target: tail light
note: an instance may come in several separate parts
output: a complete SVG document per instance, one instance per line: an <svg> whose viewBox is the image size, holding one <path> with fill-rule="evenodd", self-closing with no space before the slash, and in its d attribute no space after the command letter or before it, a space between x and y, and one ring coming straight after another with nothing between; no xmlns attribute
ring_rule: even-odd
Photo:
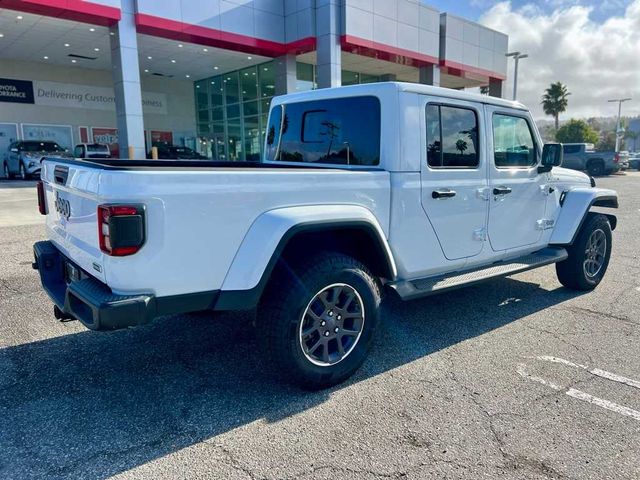
<svg viewBox="0 0 640 480"><path fill-rule="evenodd" d="M619 163L620 157L619 153L616 153L614 156L614 163Z"/></svg>
<svg viewBox="0 0 640 480"><path fill-rule="evenodd" d="M145 211L143 205L117 205L109 204L107 205L99 205L97 209L99 243L101 251L111 256L125 256L132 255L139 251L145 241Z"/></svg>
<svg viewBox="0 0 640 480"><path fill-rule="evenodd" d="M44 185L43 181L38 181L36 185L37 191L38 207L40 214L45 215L47 214L46 198L45 193Z"/></svg>

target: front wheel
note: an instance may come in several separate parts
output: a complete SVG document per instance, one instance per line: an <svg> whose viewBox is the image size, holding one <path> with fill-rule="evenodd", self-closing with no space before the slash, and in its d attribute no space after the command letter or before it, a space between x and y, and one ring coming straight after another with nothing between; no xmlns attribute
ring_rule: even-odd
<svg viewBox="0 0 640 480"><path fill-rule="evenodd" d="M19 174L21 180L26 180L28 179L28 175L26 171L25 167L23 163L20 163Z"/></svg>
<svg viewBox="0 0 640 480"><path fill-rule="evenodd" d="M352 375L363 363L369 350L377 324L381 295L379 283L364 264L348 256L338 253L324 253L314 257L293 269L281 269L270 283L262 299L258 314L257 329L271 363L281 378L308 389L321 389L340 383Z"/></svg>
<svg viewBox="0 0 640 480"><path fill-rule="evenodd" d="M557 276L562 285L568 288L585 291L592 290L600 283L606 272L609 263L612 247L612 239L611 228L608 218L601 214L589 213L573 245L568 248L569 257L565 260L556 264Z"/></svg>

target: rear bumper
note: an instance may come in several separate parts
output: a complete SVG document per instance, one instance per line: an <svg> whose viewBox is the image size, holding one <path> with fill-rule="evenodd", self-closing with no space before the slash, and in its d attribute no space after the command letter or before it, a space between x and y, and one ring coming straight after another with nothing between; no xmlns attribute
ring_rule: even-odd
<svg viewBox="0 0 640 480"><path fill-rule="evenodd" d="M147 324L156 317L163 315L210 309L215 305L218 297L217 291L158 298L151 294L121 295L114 294L107 285L90 276L86 278L68 283L65 278L65 265L66 259L53 243L46 241L34 243L35 260L33 267L39 271L42 284L44 289L55 304L62 312L78 320L90 330L111 330Z"/></svg>

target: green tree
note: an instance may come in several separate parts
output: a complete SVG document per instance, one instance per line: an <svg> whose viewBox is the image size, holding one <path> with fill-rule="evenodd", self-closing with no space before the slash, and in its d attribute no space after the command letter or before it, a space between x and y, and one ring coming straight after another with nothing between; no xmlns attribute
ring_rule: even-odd
<svg viewBox="0 0 640 480"><path fill-rule="evenodd" d="M558 81L558 82L553 83L547 88L542 96L542 104L545 114L553 116L555 121L555 129L558 130L559 126L559 114L566 111L568 104L568 96L572 94L567 90L567 86Z"/></svg>
<svg viewBox="0 0 640 480"><path fill-rule="evenodd" d="M582 120L571 119L571 120L558 129L556 133L556 141L563 143L591 143L595 144L599 139L598 133L584 121Z"/></svg>

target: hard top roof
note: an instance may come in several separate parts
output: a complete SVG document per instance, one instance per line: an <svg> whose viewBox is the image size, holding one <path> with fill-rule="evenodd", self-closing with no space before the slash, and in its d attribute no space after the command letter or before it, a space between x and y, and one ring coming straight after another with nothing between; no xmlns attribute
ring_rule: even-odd
<svg viewBox="0 0 640 480"><path fill-rule="evenodd" d="M293 93L274 98L274 104L287 103L296 101L315 100L326 98L337 98L346 96L365 95L373 95L387 93L391 90L395 90L399 92L411 92L430 96L474 102L521 110L527 110L526 106L519 102L475 93L414 83L398 82L381 82L315 90Z"/></svg>

